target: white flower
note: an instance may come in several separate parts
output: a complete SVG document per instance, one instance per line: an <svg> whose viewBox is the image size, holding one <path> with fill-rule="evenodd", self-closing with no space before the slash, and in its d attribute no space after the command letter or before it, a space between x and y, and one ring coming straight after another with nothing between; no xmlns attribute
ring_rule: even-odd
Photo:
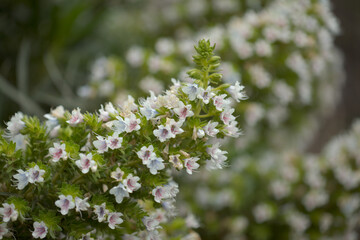
<svg viewBox="0 0 360 240"><path fill-rule="evenodd" d="M151 107L150 103L146 102L141 106L143 107L140 107L140 113L144 116L145 116L147 120L154 118L158 113L155 109Z"/></svg>
<svg viewBox="0 0 360 240"><path fill-rule="evenodd" d="M238 102L240 102L240 100L246 100L248 98L244 91L243 91L245 87L241 85L240 85L239 81L235 81L237 82L233 85L229 87L228 91L234 99Z"/></svg>
<svg viewBox="0 0 360 240"><path fill-rule="evenodd" d="M184 131L181 127L183 124L183 120L181 120L177 122L173 119L168 119L166 123L166 125L170 128L171 132L174 136L175 138L175 135L183 133Z"/></svg>
<svg viewBox="0 0 360 240"><path fill-rule="evenodd" d="M78 160L74 163L80 168L81 172L85 174L89 172L90 169L92 169L96 170L97 166L96 162L91 158L93 158L92 153L87 154L87 155L80 153L79 156L80 156L80 160Z"/></svg>
<svg viewBox="0 0 360 240"><path fill-rule="evenodd" d="M186 94L188 95L190 101L194 101L196 99L198 92L198 85L196 84L189 84L187 85L183 87L182 86L182 91Z"/></svg>
<svg viewBox="0 0 360 240"><path fill-rule="evenodd" d="M10 121L6 123L7 127L7 129L9 132L11 136L15 136L15 135L19 134L20 130L21 130L25 127L25 123L22 121L23 117L23 115L20 111L13 116L11 117Z"/></svg>
<svg viewBox="0 0 360 240"><path fill-rule="evenodd" d="M183 167L183 165L180 159L180 154L175 154L177 155L170 155L169 158L169 162L171 162L175 168L179 169L180 171Z"/></svg>
<svg viewBox="0 0 360 240"><path fill-rule="evenodd" d="M130 117L129 118L125 118L124 123L125 121L126 126L125 131L129 133L130 132L134 131L138 131L141 127L140 126L140 119L137 119L135 115L131 113Z"/></svg>
<svg viewBox="0 0 360 240"><path fill-rule="evenodd" d="M230 121L231 122L235 120L235 117L231 114L236 110L232 108L229 108L225 109L222 113L221 111L220 118L223 122L226 125L230 125Z"/></svg>
<svg viewBox="0 0 360 240"><path fill-rule="evenodd" d="M123 139L122 137L118 137L118 133L116 131L112 136L108 136L107 141L106 139L108 147L113 150L116 149L120 148L122 145Z"/></svg>
<svg viewBox="0 0 360 240"><path fill-rule="evenodd" d="M110 190L110 194L114 195L116 199L117 204L122 202L124 197L129 197L129 193L126 189L124 185L122 183L118 183L120 184L115 187L114 187Z"/></svg>
<svg viewBox="0 0 360 240"><path fill-rule="evenodd" d="M97 138L98 140L93 141L93 145L97 148L98 152L99 153L103 153L108 151L108 146L107 141L103 138L105 137L99 136L97 136Z"/></svg>
<svg viewBox="0 0 360 240"><path fill-rule="evenodd" d="M212 89L209 85L206 90L202 88L199 88L197 98L202 100L205 104L208 104L212 98L212 97L216 95L211 91Z"/></svg>
<svg viewBox="0 0 360 240"><path fill-rule="evenodd" d="M126 179L123 180L123 185L124 185L126 190L130 193L137 190L141 187L141 184L137 182L141 179L137 176L133 176L132 174L129 174Z"/></svg>
<svg viewBox="0 0 360 240"><path fill-rule="evenodd" d="M49 153L52 158L51 160L54 162L58 162L61 159L66 160L67 158L67 154L65 150L66 147L64 143L60 145L59 143L53 143L54 147L52 147L49 149Z"/></svg>
<svg viewBox="0 0 360 240"><path fill-rule="evenodd" d="M154 200L159 203L161 203L161 200L164 199L169 198L169 193L166 188L161 186L157 186L156 188L152 190L152 195L154 196Z"/></svg>
<svg viewBox="0 0 360 240"><path fill-rule="evenodd" d="M117 120L112 121L112 128L114 131L115 132L119 134L125 131L126 127L126 124L122 117L118 116L116 118Z"/></svg>
<svg viewBox="0 0 360 240"><path fill-rule="evenodd" d="M179 103L179 107L175 108L174 107L174 112L178 115L180 119L185 119L186 117L190 117L194 115L194 114L191 110L191 106L190 104L185 106L183 102L181 100Z"/></svg>
<svg viewBox="0 0 360 240"><path fill-rule="evenodd" d="M17 184L17 188L20 190L24 189L25 187L29 182L29 176L28 172L22 171L24 170L19 169L18 171L17 169L18 174L16 174L12 177L14 178L18 181Z"/></svg>
<svg viewBox="0 0 360 240"><path fill-rule="evenodd" d="M215 106L218 111L222 111L224 108L228 108L229 107L231 102L230 99L226 98L228 96L225 94L221 94L223 95L218 95L213 98L213 102Z"/></svg>
<svg viewBox="0 0 360 240"><path fill-rule="evenodd" d="M3 203L3 208L0 208L0 214L3 215L3 221L5 222L9 222L11 218L12 221L16 221L18 217L18 212L15 208L15 205L13 204Z"/></svg>
<svg viewBox="0 0 360 240"><path fill-rule="evenodd" d="M230 125L225 125L224 129L223 130L224 134L228 136L237 138L238 137L242 134L241 130L237 127L237 123L236 121L232 121L228 124Z"/></svg>
<svg viewBox="0 0 360 240"><path fill-rule="evenodd" d="M82 122L83 122L83 115L81 113L80 108L79 108L72 110L72 113L71 118L67 121L66 122L70 124L72 126L74 126Z"/></svg>
<svg viewBox="0 0 360 240"><path fill-rule="evenodd" d="M110 211L106 209L106 203L102 203L101 205L95 205L94 208L94 212L97 216L98 220L98 222L101 222L105 220L106 216L109 212Z"/></svg>
<svg viewBox="0 0 360 240"><path fill-rule="evenodd" d="M185 159L184 163L186 170L188 174L192 174L192 171L199 168L200 165L196 162L200 159L197 157L193 157Z"/></svg>
<svg viewBox="0 0 360 240"><path fill-rule="evenodd" d="M115 179L117 181L121 181L124 175L124 172L118 167L115 171L111 172L111 178Z"/></svg>
<svg viewBox="0 0 360 240"><path fill-rule="evenodd" d="M121 213L116 212L112 212L108 214L108 225L111 229L115 229L115 225L121 224L123 221L121 217L122 216L124 215Z"/></svg>
<svg viewBox="0 0 360 240"><path fill-rule="evenodd" d="M8 234L9 231L6 225L6 223L2 223L1 225L0 223L0 239L3 239L4 236Z"/></svg>
<svg viewBox="0 0 360 240"><path fill-rule="evenodd" d="M202 129L198 129L196 134L198 138L203 138L205 135L205 131Z"/></svg>
<svg viewBox="0 0 360 240"><path fill-rule="evenodd" d="M110 120L111 119L110 114L117 114L118 112L115 108L111 102L105 104L105 109L102 104L101 107L101 109L99 109L99 120L106 122Z"/></svg>
<svg viewBox="0 0 360 240"><path fill-rule="evenodd" d="M219 131L216 127L218 124L218 122L213 122L209 121L208 123L203 129L207 135L209 135L211 137L216 137L216 135Z"/></svg>
<svg viewBox="0 0 360 240"><path fill-rule="evenodd" d="M87 211L90 206L91 205L87 202L88 198L82 199L78 197L75 197L75 208L76 212L85 211Z"/></svg>
<svg viewBox="0 0 360 240"><path fill-rule="evenodd" d="M28 172L28 177L29 175L28 181L31 183L39 182L43 182L44 180L43 176L45 172L46 171L42 169L41 170L37 164L35 167L29 169Z"/></svg>
<svg viewBox="0 0 360 240"><path fill-rule="evenodd" d="M174 198L179 193L179 189L178 184L174 181L170 181L167 185L163 186L165 187L167 192L168 192L169 196L170 197Z"/></svg>
<svg viewBox="0 0 360 240"><path fill-rule="evenodd" d="M167 139L174 138L175 136L171 131L170 127L169 126L165 126L161 125L157 128L159 129L154 130L153 133L159 140L161 142L163 142L167 140Z"/></svg>
<svg viewBox="0 0 360 240"><path fill-rule="evenodd" d="M149 147L143 146L137 153L138 157L141 159L144 165L148 164L149 160L156 157L156 154L154 152L154 147L152 145L148 146Z"/></svg>
<svg viewBox="0 0 360 240"><path fill-rule="evenodd" d="M40 222L35 222L33 223L34 231L32 232L32 236L35 238L40 238L42 239L46 237L48 230L48 229L44 222L42 221Z"/></svg>
<svg viewBox="0 0 360 240"><path fill-rule="evenodd" d="M142 220L148 231L152 231L158 228L161 228L161 226L159 226L160 222L156 219L152 217L147 217L147 216L142 219Z"/></svg>
<svg viewBox="0 0 360 240"><path fill-rule="evenodd" d="M151 158L147 164L147 166L150 170L150 173L154 175L156 175L158 171L164 169L165 167L165 165L163 163L163 159L159 157L153 157L155 158Z"/></svg>
<svg viewBox="0 0 360 240"><path fill-rule="evenodd" d="M71 209L75 208L75 203L73 201L73 197L70 195L64 196L66 195L60 195L59 198L60 199L55 202L55 205L61 209L60 211L62 215L65 215L69 213L67 212Z"/></svg>

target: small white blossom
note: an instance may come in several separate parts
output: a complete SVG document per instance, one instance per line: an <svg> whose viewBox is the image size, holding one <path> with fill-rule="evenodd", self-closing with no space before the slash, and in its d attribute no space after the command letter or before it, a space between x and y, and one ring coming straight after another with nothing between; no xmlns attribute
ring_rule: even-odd
<svg viewBox="0 0 360 240"><path fill-rule="evenodd" d="M230 125L230 121L231 122L235 120L235 117L231 114L236 110L232 108L229 108L225 109L222 113L221 111L220 118L223 122L226 125Z"/></svg>
<svg viewBox="0 0 360 240"><path fill-rule="evenodd" d="M81 172L85 174L89 172L90 169L92 169L96 170L97 166L96 162L93 159L92 153L87 154L87 155L80 153L79 156L80 156L80 160L78 160L74 163L80 168Z"/></svg>
<svg viewBox="0 0 360 240"><path fill-rule="evenodd" d="M115 229L115 226L122 223L123 221L121 217L122 216L124 215L121 213L116 212L112 212L108 214L108 220L107 218L108 224L108 225L111 229Z"/></svg>
<svg viewBox="0 0 360 240"><path fill-rule="evenodd" d="M232 97L238 102L240 102L240 100L246 100L248 98L244 91L243 91L245 87L241 85L240 85L239 81L236 81L236 83L234 85L230 86L228 90Z"/></svg>
<svg viewBox="0 0 360 240"><path fill-rule="evenodd" d="M94 144L95 148L97 148L98 153L103 153L108 151L108 147L109 147L106 140L107 139L103 139L105 138L101 136L97 136L97 138L98 140L93 141L93 146Z"/></svg>
<svg viewBox="0 0 360 240"><path fill-rule="evenodd" d="M2 206L4 207L0 208L0 215L4 216L3 217L3 222L9 222L10 220L12 221L16 221L18 217L18 212L15 208L15 205L13 204L3 203Z"/></svg>
<svg viewBox="0 0 360 240"><path fill-rule="evenodd" d="M175 108L174 107L174 112L178 115L180 119L187 119L185 118L190 117L194 115L193 111L191 111L191 106L190 104L185 106L183 102L181 100L179 103L179 107Z"/></svg>
<svg viewBox="0 0 360 240"><path fill-rule="evenodd" d="M78 124L83 122L83 115L81 113L80 108L79 108L72 110L72 113L70 119L67 121L66 122L70 124L72 126L76 126Z"/></svg>
<svg viewBox="0 0 360 240"><path fill-rule="evenodd" d="M129 197L129 193L125 187L122 183L118 183L120 184L114 187L110 190L110 194L114 195L116 199L117 204L122 202L124 197Z"/></svg>
<svg viewBox="0 0 360 240"><path fill-rule="evenodd" d="M116 117L117 120L112 121L112 128L114 131L115 132L119 134L125 131L126 127L126 124L123 118L119 116Z"/></svg>
<svg viewBox="0 0 360 240"><path fill-rule="evenodd" d="M28 181L31 183L39 182L43 182L44 180L43 175L45 174L45 170L42 169L41 170L37 164L35 167L29 169L28 172L28 177L29 175Z"/></svg>
<svg viewBox="0 0 360 240"><path fill-rule="evenodd" d="M118 167L115 171L111 172L111 178L115 179L117 181L121 181L124 175L124 172Z"/></svg>
<svg viewBox="0 0 360 240"><path fill-rule="evenodd" d="M205 104L208 104L212 98L213 97L216 95L211 91L213 89L209 86L208 85L207 89L199 88L197 98L202 100Z"/></svg>
<svg viewBox="0 0 360 240"><path fill-rule="evenodd" d="M161 228L161 226L159 226L160 222L156 219L152 217L147 217L147 216L142 219L144 220L142 220L148 231L152 231L158 228Z"/></svg>
<svg viewBox="0 0 360 240"><path fill-rule="evenodd" d="M7 129L9 132L11 136L15 136L15 135L19 134L20 130L21 130L25 127L25 123L22 121L23 117L23 115L20 111L13 116L11 117L10 121L6 123L7 127Z"/></svg>
<svg viewBox="0 0 360 240"><path fill-rule="evenodd" d="M218 124L218 122L213 122L209 121L208 123L203 129L207 135L209 135L211 137L216 137L216 135L219 131L216 127Z"/></svg>
<svg viewBox="0 0 360 240"><path fill-rule="evenodd" d="M183 133L185 131L180 127L183 125L183 121L181 120L177 122L173 119L168 119L167 123L165 124L170 128L171 132L174 136L175 138L175 135Z"/></svg>
<svg viewBox="0 0 360 240"><path fill-rule="evenodd" d="M224 134L228 136L237 138L238 137L242 134L241 130L237 127L237 123L236 121L232 121L228 124L230 125L225 125L224 129L223 130Z"/></svg>
<svg viewBox="0 0 360 240"><path fill-rule="evenodd" d="M215 106L218 111L222 111L224 108L228 108L229 107L231 102L230 99L226 98L228 96L225 94L221 94L223 95L218 95L213 98L213 102Z"/></svg>
<svg viewBox="0 0 360 240"><path fill-rule="evenodd" d="M98 222L101 222L105 220L106 218L106 216L109 212L110 211L106 209L106 203L102 203L101 205L95 205L94 208L94 212L97 216Z"/></svg>
<svg viewBox="0 0 360 240"><path fill-rule="evenodd" d="M59 198L60 199L55 202L55 205L61 209L60 211L62 215L65 215L69 213L67 212L71 209L75 208L75 204L73 200L73 197L70 195L64 196L66 195L60 195Z"/></svg>
<svg viewBox="0 0 360 240"><path fill-rule="evenodd" d="M133 176L132 174L129 174L126 179L123 180L123 185L124 185L126 190L130 193L137 190L141 187L141 184L137 182L141 179L137 176Z"/></svg>
<svg viewBox="0 0 360 240"><path fill-rule="evenodd" d="M141 108L140 106L140 113L144 116L145 116L147 120L149 120L155 117L158 113L156 110L157 109L152 108L149 103L148 104L147 102L143 104Z"/></svg>
<svg viewBox="0 0 360 240"><path fill-rule="evenodd" d="M33 223L34 231L33 230L32 235L34 238L38 238L42 239L45 238L48 232L48 229L45 223L43 221L41 222L35 222Z"/></svg>
<svg viewBox="0 0 360 240"><path fill-rule="evenodd" d="M88 198L82 199L78 197L75 197L75 208L76 212L85 211L87 211L90 206L91 205L87 202Z"/></svg>
<svg viewBox="0 0 360 240"><path fill-rule="evenodd" d="M161 203L162 199L170 198L169 197L169 192L168 192L166 187L158 186L156 188L152 190L152 195L154 196L154 200L159 203Z"/></svg>
<svg viewBox="0 0 360 240"><path fill-rule="evenodd" d="M116 149L120 148L122 146L123 138L118 136L118 134L116 131L113 135L108 137L106 141L107 141L107 144L109 148L113 150Z"/></svg>
<svg viewBox="0 0 360 240"><path fill-rule="evenodd" d="M160 142L163 142L167 140L167 139L174 138L175 136L171 131L171 130L169 126L166 126L160 125L158 128L153 131L153 134L158 138Z"/></svg>
<svg viewBox="0 0 360 240"><path fill-rule="evenodd" d="M163 186L165 187L167 192L168 192L169 196L170 197L174 198L179 192L179 188L178 184L174 181L170 181L167 185Z"/></svg>
<svg viewBox="0 0 360 240"><path fill-rule="evenodd" d="M129 133L130 132L134 131L138 131L141 127L140 126L140 119L137 119L135 115L133 114L131 114L129 118L125 118L124 123L125 121L126 126L125 131Z"/></svg>
<svg viewBox="0 0 360 240"><path fill-rule="evenodd" d="M150 159L155 158L156 156L156 154L154 152L154 147L152 145L148 146L149 147L143 146L137 153L138 157L141 159L144 165L148 164Z"/></svg>
<svg viewBox="0 0 360 240"><path fill-rule="evenodd" d="M147 166L150 170L150 173L154 175L156 175L158 171L164 169L165 167L165 165L163 163L163 159L159 157L153 157L155 158L151 158L147 164Z"/></svg>
<svg viewBox="0 0 360 240"><path fill-rule="evenodd" d="M192 174L193 170L198 169L200 165L196 162L200 159L197 157L193 157L185 159L184 163L186 170L188 174Z"/></svg>
<svg viewBox="0 0 360 240"><path fill-rule="evenodd" d="M6 225L6 223L2 223L1 225L0 223L0 239L4 239L2 238L9 233L9 231Z"/></svg>
<svg viewBox="0 0 360 240"><path fill-rule="evenodd" d="M29 182L29 176L28 172L23 171L23 170L20 169L16 171L19 172L13 176L17 181L17 188L20 190L24 189L25 187Z"/></svg>
<svg viewBox="0 0 360 240"><path fill-rule="evenodd" d="M189 84L187 85L183 87L182 86L182 91L186 94L188 95L190 101L194 101L196 99L198 92L198 85L196 84Z"/></svg>
<svg viewBox="0 0 360 240"><path fill-rule="evenodd" d="M54 162L58 162L61 159L66 160L67 158L67 154L65 150L66 147L64 143L60 145L59 143L53 143L54 147L52 147L49 149L49 153L52 158L51 160Z"/></svg>

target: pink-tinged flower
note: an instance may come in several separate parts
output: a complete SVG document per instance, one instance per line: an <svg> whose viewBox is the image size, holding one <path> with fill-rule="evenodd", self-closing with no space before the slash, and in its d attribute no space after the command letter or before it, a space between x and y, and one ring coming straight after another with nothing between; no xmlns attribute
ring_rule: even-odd
<svg viewBox="0 0 360 240"><path fill-rule="evenodd" d="M45 174L45 170L41 169L40 169L38 165L35 165L35 167L29 169L28 172L28 177L29 175L28 181L31 183L39 182L43 182L44 180L43 175Z"/></svg>
<svg viewBox="0 0 360 240"><path fill-rule="evenodd" d="M167 139L174 138L175 136L171 131L170 127L169 126L165 126L161 125L157 128L159 129L154 130L153 133L159 140L161 142L163 142L167 140Z"/></svg>
<svg viewBox="0 0 360 240"><path fill-rule="evenodd" d="M94 144L95 148L97 148L98 153L103 153L108 151L108 146L107 141L103 138L105 137L99 136L97 136L97 138L98 140L93 141L93 146Z"/></svg>
<svg viewBox="0 0 360 240"><path fill-rule="evenodd" d="M15 205L13 204L3 203L3 208L0 208L0 214L3 215L3 221L6 222L12 221L16 221L18 217L18 212L15 208Z"/></svg>
<svg viewBox="0 0 360 240"><path fill-rule="evenodd" d="M140 126L140 119L137 119L135 115L131 113L130 117L129 118L125 118L124 123L125 121L126 126L125 131L129 133L130 132L134 131L138 131L141 127Z"/></svg>
<svg viewBox="0 0 360 240"><path fill-rule="evenodd" d="M108 225L111 229L115 229L116 225L121 224L123 221L121 217L122 216L124 215L121 213L116 212L112 212L108 214L108 220L107 218L108 224Z"/></svg>
<svg viewBox="0 0 360 240"><path fill-rule="evenodd" d="M110 120L111 119L110 114L117 114L118 112L114 107L112 103L110 102L105 104L105 109L102 104L101 107L101 109L99 109L99 120L106 122Z"/></svg>
<svg viewBox="0 0 360 240"><path fill-rule="evenodd" d="M101 205L95 205L94 208L94 212L97 216L98 220L98 222L101 222L105 220L106 218L106 216L109 212L110 211L106 209L106 203L102 203Z"/></svg>
<svg viewBox="0 0 360 240"><path fill-rule="evenodd" d="M118 167L115 171L111 172L111 178L115 179L117 181L121 181L124 175L124 172Z"/></svg>
<svg viewBox="0 0 360 240"><path fill-rule="evenodd" d="M183 164L180 159L180 154L175 154L177 155L170 155L169 158L169 162L171 162L175 168L179 169L180 171L183 167Z"/></svg>
<svg viewBox="0 0 360 240"><path fill-rule="evenodd" d="M119 183L118 185L114 187L110 190L110 194L114 195L116 199L117 204L118 203L121 203L125 197L129 197L129 193L125 187L122 183Z"/></svg>
<svg viewBox="0 0 360 240"><path fill-rule="evenodd" d="M168 193L167 188L161 186L157 186L156 188L152 190L152 195L154 196L154 200L159 203L161 203L162 199L165 199L170 197L169 192Z"/></svg>
<svg viewBox="0 0 360 240"><path fill-rule="evenodd" d="M72 109L72 113L70 119L67 121L66 122L70 124L72 126L74 126L78 124L83 122L83 114L82 116L80 108L78 108L73 110Z"/></svg>
<svg viewBox="0 0 360 240"><path fill-rule="evenodd" d="M184 163L186 170L188 174L192 174L193 170L198 169L200 165L196 162L200 159L197 157L193 157L185 159Z"/></svg>
<svg viewBox="0 0 360 240"><path fill-rule="evenodd" d="M168 119L166 123L166 125L170 127L171 132L174 136L175 138L175 135L183 133L185 131L180 127L182 126L184 121L182 120L181 120L177 122L173 119Z"/></svg>
<svg viewBox="0 0 360 240"><path fill-rule="evenodd" d="M153 157L155 158L151 158L147 164L147 167L150 169L150 173L154 175L156 175L157 174L159 170L161 170L165 168L165 165L163 163L163 159L159 157Z"/></svg>
<svg viewBox="0 0 360 240"><path fill-rule="evenodd" d="M0 223L0 239L4 239L2 238L9 233L9 231L6 225L6 223L2 223L1 225Z"/></svg>
<svg viewBox="0 0 360 240"><path fill-rule="evenodd" d="M87 202L88 198L82 199L78 197L75 197L75 208L76 212L85 211L87 211L90 206L91 205Z"/></svg>
<svg viewBox="0 0 360 240"><path fill-rule="evenodd" d="M107 144L109 148L113 150L116 149L120 148L122 146L123 138L118 136L118 133L115 132L113 135L108 137L106 141L107 141Z"/></svg>
<svg viewBox="0 0 360 240"><path fill-rule="evenodd" d="M141 179L137 176L133 176L132 174L129 174L126 179L123 180L123 185L124 185L126 190L130 193L137 190L141 187L141 184L137 182Z"/></svg>
<svg viewBox="0 0 360 240"><path fill-rule="evenodd" d="M198 85L196 84L187 84L186 86L182 87L182 91L186 94L188 95L190 101L194 101L196 99L198 92Z"/></svg>
<svg viewBox="0 0 360 240"><path fill-rule="evenodd" d="M213 122L209 121L209 122L203 129L207 135L209 135L211 137L216 137L216 136L219 131L216 127L218 124L218 122Z"/></svg>
<svg viewBox="0 0 360 240"><path fill-rule="evenodd" d="M202 88L199 88L199 89L198 93L197 98L202 100L205 104L208 104L212 98L213 97L216 95L211 91L212 89L209 85L206 90Z"/></svg>
<svg viewBox="0 0 360 240"><path fill-rule="evenodd" d="M231 137L235 137L235 138L240 136L242 134L241 130L237 127L237 122L235 121L231 121L230 124L225 126L223 130L224 134Z"/></svg>
<svg viewBox="0 0 360 240"><path fill-rule="evenodd" d="M24 170L19 169L18 171L17 169L18 174L16 174L12 177L15 178L17 181L17 188L20 190L24 189L25 187L29 182L29 176L28 172L22 171Z"/></svg>
<svg viewBox="0 0 360 240"><path fill-rule="evenodd" d="M42 239L45 238L48 232L48 229L46 225L43 221L39 222L35 222L33 223L34 231L33 230L32 235L34 238L38 238Z"/></svg>
<svg viewBox="0 0 360 240"><path fill-rule="evenodd" d="M240 100L246 100L248 98L244 91L243 91L245 87L241 85L240 85L239 81L235 81L237 82L232 86L230 86L228 90L229 92L232 96L237 102L240 102Z"/></svg>
<svg viewBox="0 0 360 240"><path fill-rule="evenodd" d="M59 143L53 143L54 147L52 147L49 149L49 153L52 158L51 160L54 162L58 162L61 159L66 160L67 158L67 154L65 150L66 147L64 143L60 145Z"/></svg>
<svg viewBox="0 0 360 240"><path fill-rule="evenodd" d="M142 219L142 220L148 231L153 231L159 228L161 228L161 226L159 226L160 223L156 218L152 217L147 217L147 216Z"/></svg>
<svg viewBox="0 0 360 240"><path fill-rule="evenodd" d="M61 209L60 211L62 215L65 215L69 213L67 212L71 209L75 208L75 204L73 200L73 197L70 195L64 196L66 195L60 195L59 198L60 199L55 202L55 205Z"/></svg>
<svg viewBox="0 0 360 240"><path fill-rule="evenodd" d="M232 114L235 110L232 108L227 108L229 109L225 109L220 115L220 118L223 122L225 125L229 125L230 123L231 122L235 120L235 118Z"/></svg>
<svg viewBox="0 0 360 240"><path fill-rule="evenodd" d="M138 157L141 159L144 165L148 164L149 160L156 157L156 154L154 152L154 147L152 145L148 146L149 147L143 146L137 153Z"/></svg>
<svg viewBox="0 0 360 240"><path fill-rule="evenodd" d="M80 153L79 156L80 156L80 160L77 160L75 163L79 168L81 171L81 172L85 174L89 172L90 169L94 169L96 172L97 166L97 165L95 161L93 159L92 153L87 154L87 155Z"/></svg>
<svg viewBox="0 0 360 240"><path fill-rule="evenodd" d="M22 121L23 117L23 115L20 111L13 116L11 117L10 121L6 123L7 127L7 129L9 132L11 136L15 136L15 135L19 134L20 130L21 130L25 127L25 123Z"/></svg>
<svg viewBox="0 0 360 240"><path fill-rule="evenodd" d="M151 213L150 217L155 219L160 223L164 223L168 220L166 214L166 212L162 209L156 209L156 211L152 213Z"/></svg>
<svg viewBox="0 0 360 240"><path fill-rule="evenodd" d="M174 107L174 111L179 117L179 119L183 119L181 120L188 118L186 117L190 117L194 115L194 114L191 110L191 106L190 104L185 106L183 102L181 100L179 103L179 107L175 108Z"/></svg>
<svg viewBox="0 0 360 240"><path fill-rule="evenodd" d="M222 111L224 108L228 108L229 107L231 103L230 99L226 98L228 96L225 94L221 94L223 95L218 95L213 98L213 102L215 106L218 111Z"/></svg>

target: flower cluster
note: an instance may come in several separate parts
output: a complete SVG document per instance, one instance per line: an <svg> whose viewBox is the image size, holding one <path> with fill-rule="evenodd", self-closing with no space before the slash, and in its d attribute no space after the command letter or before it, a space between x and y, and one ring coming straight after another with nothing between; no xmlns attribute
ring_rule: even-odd
<svg viewBox="0 0 360 240"><path fill-rule="evenodd" d="M7 134L2 134L0 149L1 159L0 166L6 169L1 176L1 191L7 194L1 196L3 220L7 225L2 225L2 236L10 233L19 238L39 238L64 236L69 238L94 237L98 238L112 236L117 238L124 237L128 234L145 236L149 239L160 239L160 230L164 217L152 215L160 210L164 211L165 216L173 216L175 197L179 191L178 184L171 179L171 169L185 169L190 174L207 162L211 162L213 166L221 167L226 159L225 152L219 149L217 139L225 136L238 137L240 133L231 106L232 95L235 100L245 99L242 85L234 85L230 93L226 90L230 85L221 84L221 76L217 69L220 64L220 57L213 55L214 48L209 41L201 40L195 50L194 61L197 67L189 72L189 76L193 78L193 83L183 84L174 80L174 84L161 95L152 94L137 103L131 96L119 106L108 103L96 113L84 113L78 108L70 112L59 106L44 117L48 120L43 123L37 118L18 114L7 123L8 129ZM20 148L12 138L16 134L21 133L24 140ZM22 225L8 224L16 220L21 213ZM189 227L195 227L194 220L188 219Z"/></svg>

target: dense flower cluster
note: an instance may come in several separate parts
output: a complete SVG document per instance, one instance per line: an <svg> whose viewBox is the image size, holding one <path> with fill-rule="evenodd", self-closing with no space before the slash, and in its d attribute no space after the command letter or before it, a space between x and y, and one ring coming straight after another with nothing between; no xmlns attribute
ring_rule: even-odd
<svg viewBox="0 0 360 240"><path fill-rule="evenodd" d="M220 58L213 55L214 48L209 41L201 40L196 48L197 54L193 56L197 68L188 72L194 82L186 84L173 80L173 85L161 95L153 94L137 102L130 96L119 107L107 102L96 114L84 113L78 108L68 112L60 105L45 116L47 121L43 123L34 117L17 114L7 123L6 134L2 134L0 149L1 158L0 165L5 170L1 175L1 213L5 224L1 225L1 237L7 234L25 238L66 237L78 238L87 237L105 238L106 236L123 237L128 234L127 239L136 239L136 235L148 239L161 239L161 223L166 222L164 218L173 216L175 197L179 191L178 184L171 180L171 169L186 169L187 174L191 174L204 164L221 168L226 159L225 152L219 149L219 145L209 143L210 138L214 143L225 136L238 137L240 133L231 106L231 95L238 101L245 98L242 86L237 83L231 89L231 93L225 90L230 86L226 84L221 85L221 76L217 69L220 64ZM199 226L189 218L190 227ZM14 141L19 134L22 141Z"/></svg>

